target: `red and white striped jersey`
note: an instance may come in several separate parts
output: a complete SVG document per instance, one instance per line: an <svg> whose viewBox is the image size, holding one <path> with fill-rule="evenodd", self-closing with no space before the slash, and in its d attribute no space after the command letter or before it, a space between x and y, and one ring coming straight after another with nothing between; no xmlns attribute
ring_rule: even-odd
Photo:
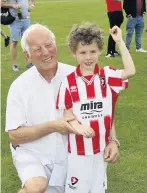
<svg viewBox="0 0 147 193"><path fill-rule="evenodd" d="M124 89L128 87L128 82L121 79L121 70L110 68L112 67L104 67L104 69L100 69L98 65L96 65L94 75L86 76L83 77L80 71L80 66L78 65L75 71L69 75L62 81L58 95L56 106L57 109L67 109L72 108L73 112L77 119L81 124L89 126L94 129L95 133L95 137L91 138L85 138L85 137L73 134L69 134L68 141L68 151L73 154L80 155L92 155L104 150L105 147L108 143L108 139L113 119L115 105L119 92Z"/></svg>

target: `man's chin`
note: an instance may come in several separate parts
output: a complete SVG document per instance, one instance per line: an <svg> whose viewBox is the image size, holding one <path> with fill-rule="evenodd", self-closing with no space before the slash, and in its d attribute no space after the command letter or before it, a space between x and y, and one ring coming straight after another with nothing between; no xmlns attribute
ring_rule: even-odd
<svg viewBox="0 0 147 193"><path fill-rule="evenodd" d="M47 66L43 66L42 69L45 71L47 71L55 69L55 66L51 65L53 66L49 65L45 65Z"/></svg>

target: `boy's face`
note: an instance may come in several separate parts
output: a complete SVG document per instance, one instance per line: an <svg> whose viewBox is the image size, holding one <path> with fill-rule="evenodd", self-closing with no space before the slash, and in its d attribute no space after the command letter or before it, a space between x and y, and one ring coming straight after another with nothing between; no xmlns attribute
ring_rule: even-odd
<svg viewBox="0 0 147 193"><path fill-rule="evenodd" d="M96 43L97 42L94 42L88 45L82 45L80 41L77 47L77 49L74 55L75 59L76 58L82 69L89 70L94 70L96 64L97 64L99 56L101 53L101 52L98 47Z"/></svg>

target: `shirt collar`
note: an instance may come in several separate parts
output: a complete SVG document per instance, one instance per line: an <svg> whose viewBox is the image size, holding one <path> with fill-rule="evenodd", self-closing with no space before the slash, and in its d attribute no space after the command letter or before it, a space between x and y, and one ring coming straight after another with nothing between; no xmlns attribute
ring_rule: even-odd
<svg viewBox="0 0 147 193"><path fill-rule="evenodd" d="M57 62L57 70L55 76L49 81L51 82L48 82L48 81L44 79L44 77L40 74L35 65L32 67L35 68L35 70L38 75L39 76L43 79L49 83L50 83L53 81L59 76L60 72L60 64L61 63Z"/></svg>
<svg viewBox="0 0 147 193"><path fill-rule="evenodd" d="M75 74L77 76L82 77L82 74L80 70L80 64L76 67ZM99 76L100 69L98 64L96 64L95 67L94 71L94 75L98 74Z"/></svg>

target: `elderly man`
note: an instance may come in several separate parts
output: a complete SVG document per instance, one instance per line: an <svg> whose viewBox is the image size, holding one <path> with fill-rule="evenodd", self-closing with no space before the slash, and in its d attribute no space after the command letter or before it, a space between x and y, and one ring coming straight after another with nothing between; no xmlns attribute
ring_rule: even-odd
<svg viewBox="0 0 147 193"><path fill-rule="evenodd" d="M11 148L13 160L20 179L22 183L22 188L18 193L64 193L64 187L66 175L67 158L66 143L67 141L66 134L70 133L74 133L74 131L70 124L62 118L64 112L56 110L55 104L59 86L65 76L74 70L74 67L61 63L57 61L57 49L54 34L46 27L39 24L34 24L27 29L24 33L21 42L22 48L25 53L27 58L35 65L30 69L18 77L12 84L9 91L7 100L6 123L6 130L9 135L11 143ZM108 157L108 161L113 162L118 159L118 151L117 144L114 149L114 144L110 143L106 149L105 157ZM115 130L113 130L113 134L115 135Z"/></svg>

